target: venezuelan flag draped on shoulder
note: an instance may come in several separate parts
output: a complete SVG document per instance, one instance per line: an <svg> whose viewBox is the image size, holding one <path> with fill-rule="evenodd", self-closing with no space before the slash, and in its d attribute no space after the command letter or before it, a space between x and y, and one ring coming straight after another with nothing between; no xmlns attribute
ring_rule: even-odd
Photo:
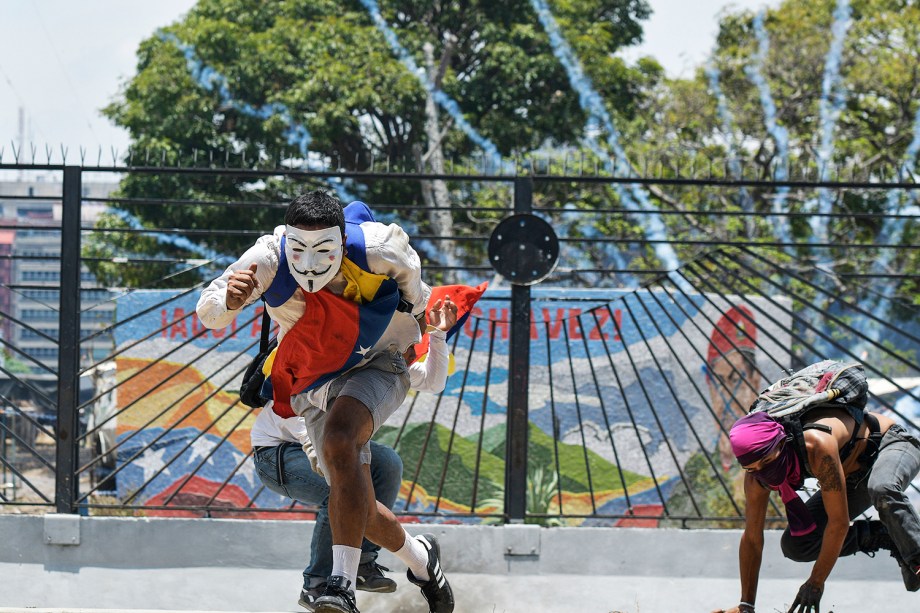
<svg viewBox="0 0 920 613"><path fill-rule="evenodd" d="M303 294L305 305L304 313L282 339L269 365L271 377L266 382L272 387L273 411L284 417L294 416L290 396L316 389L366 361L395 342L399 352L418 339L418 328L411 314L418 309L402 295L398 280L411 275L420 276L420 260L408 243L404 232L393 233L391 227L376 222L370 209L362 202L353 202L344 208L346 223L346 254L342 261L341 272L345 285L340 296L327 288L314 293L304 291L290 273L283 244L276 279L265 293L269 306L281 304L297 291ZM381 261L374 249L388 242L390 249L401 249L412 255L403 262ZM397 330L392 330L394 317L404 319ZM407 264L415 270L399 270L398 263L405 269Z"/></svg>

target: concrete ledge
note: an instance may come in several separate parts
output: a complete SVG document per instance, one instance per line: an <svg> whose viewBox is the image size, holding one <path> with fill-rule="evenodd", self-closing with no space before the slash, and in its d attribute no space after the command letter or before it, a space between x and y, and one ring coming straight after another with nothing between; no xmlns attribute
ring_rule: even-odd
<svg viewBox="0 0 920 613"><path fill-rule="evenodd" d="M49 543L45 531L49 519L56 516L0 515L0 563L39 564L51 570L75 570L86 567L134 569L221 567L277 569L303 568L314 521L265 520L80 517L77 544L67 535L63 544ZM684 530L624 528L542 528L535 526L477 526L434 524L406 524L409 533L433 532L441 541L445 569L463 573L613 575L736 578L739 530ZM778 578L796 578L802 575L802 566L780 556L778 531L767 531L763 574ZM838 578L857 579L890 579L890 573L878 564L862 564L868 557L860 555L841 560L834 572ZM400 562L383 551L381 560L398 567Z"/></svg>
<svg viewBox="0 0 920 613"><path fill-rule="evenodd" d="M298 611L296 601L314 522L248 520L80 517L79 544L47 544L43 516L0 515L0 606L58 608L55 613L85 609L216 611ZM457 594L457 613L511 613L547 610L586 613L681 611L709 611L736 603L739 591L737 564L738 531L583 528L539 528L531 526L476 526L417 524L405 526L410 533L434 532L442 542L443 566ZM822 610L885 611L920 610L920 594L905 593L895 561L883 553L874 560L860 554L839 560L827 588ZM779 548L779 531L767 532L759 601L764 611L785 610L811 568L782 558ZM358 594L362 613L417 611L423 606L417 589L406 581L403 564L386 551L379 561L393 570L400 589L393 595ZM882 594L886 607L872 608ZM72 542L73 526L61 539Z"/></svg>

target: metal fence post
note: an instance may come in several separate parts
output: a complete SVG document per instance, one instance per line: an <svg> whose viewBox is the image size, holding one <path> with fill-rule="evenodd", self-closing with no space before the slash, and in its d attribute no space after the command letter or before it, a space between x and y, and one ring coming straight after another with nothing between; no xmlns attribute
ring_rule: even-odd
<svg viewBox="0 0 920 613"><path fill-rule="evenodd" d="M75 475L78 459L79 418L78 414L79 386L80 285L81 279L80 266L82 178L80 166L65 166L63 180L63 198L61 232L61 248L58 379L57 394L58 410L56 436L56 487L55 492L56 510L60 513L77 513L76 503L79 483Z"/></svg>
<svg viewBox="0 0 920 613"><path fill-rule="evenodd" d="M527 457L529 420L528 398L530 353L531 297L530 286L511 284L511 309L509 362L508 408L506 438L505 505L506 518L511 523L523 523L526 513ZM531 177L518 177L514 183L514 214L532 213L533 181Z"/></svg>

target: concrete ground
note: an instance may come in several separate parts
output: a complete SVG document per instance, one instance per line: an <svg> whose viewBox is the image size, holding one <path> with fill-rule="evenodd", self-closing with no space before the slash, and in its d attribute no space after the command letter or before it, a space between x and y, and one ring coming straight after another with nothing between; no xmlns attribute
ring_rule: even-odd
<svg viewBox="0 0 920 613"><path fill-rule="evenodd" d="M104 518L68 519L64 525L39 517L11 520L0 516L0 613L12 612L189 611L304 611L297 604L305 546L313 522ZM410 533L435 532L441 541L445 571L454 589L458 613L528 613L548 611L569 613L706 613L738 603L739 589L736 566L738 531L564 528L408 525ZM920 593L905 592L896 563L884 552L872 560L863 554L841 559L826 587L822 613L920 612ZM811 566L790 562L779 555L779 533L769 531L757 603L759 613L785 613ZM362 613L421 613L427 610L418 589L407 582L404 566L386 552L380 559L400 586L395 594L359 594L358 603Z"/></svg>
<svg viewBox="0 0 920 613"><path fill-rule="evenodd" d="M298 582L297 572L242 569L221 569L121 571L83 570L79 578L67 574L4 566L0 566L1 582L19 584L18 590L3 589L1 613L77 612L128 611L135 613L146 611L295 611L305 613L297 604ZM457 598L456 613L529 613L549 611L563 613L705 613L737 603L738 583L735 579L699 579L633 576L596 576L548 575L509 577L452 572L448 576ZM838 613L895 613L920 611L920 594L906 592L899 582L830 580L820 610ZM397 577L400 586L394 594L359 594L358 603L362 613L423 613L427 610L420 594L404 577ZM761 613L786 612L801 582L797 579L762 579L757 611Z"/></svg>

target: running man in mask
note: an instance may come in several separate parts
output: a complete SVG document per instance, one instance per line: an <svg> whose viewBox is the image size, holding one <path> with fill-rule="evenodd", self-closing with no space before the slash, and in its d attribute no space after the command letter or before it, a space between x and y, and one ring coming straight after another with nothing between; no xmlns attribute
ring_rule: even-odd
<svg viewBox="0 0 920 613"><path fill-rule="evenodd" d="M331 530L329 526L328 503L329 487L318 468L315 451L307 435L303 418L298 416L283 419L268 409L260 411L251 430L251 440L254 451L254 461L259 479L271 491L318 508L310 549L310 560L303 572L303 585L298 603L310 612L314 611L315 602L322 596L333 565ZM458 308L448 295L443 299L434 299L429 311L427 335L429 342L425 361L412 361L413 347L408 352L410 386L413 391L438 394L445 388L450 360L446 334L456 325ZM391 510L397 498L402 480L402 461L393 449L372 440L370 472L377 499ZM364 540L356 585L357 590L381 593L394 592L398 586L381 571L389 570L375 563L380 546Z"/></svg>
<svg viewBox="0 0 920 613"><path fill-rule="evenodd" d="M746 521L739 552L741 587L741 602L723 613L753 613L764 541L763 534L770 492L779 491L789 523L780 540L784 556L799 562L814 562L810 576L797 593L789 613L818 613L826 579L840 556L889 550L900 566L905 587L912 592L920 588L920 519L904 491L920 470L920 441L888 417L875 413L820 406L807 412L800 421L785 427L763 412L750 413L736 421L730 432L732 451L745 471ZM805 502L796 493L808 476L815 476L821 489ZM853 520L872 505L878 510L880 520Z"/></svg>
<svg viewBox="0 0 920 613"><path fill-rule="evenodd" d="M202 293L196 310L203 324L211 329L229 326L241 308L263 297L270 316L280 327L278 348L270 365L271 400L264 408L283 418L302 416L320 468L330 486L329 513L333 545L333 567L324 593L314 604L316 613L358 613L354 593L363 537L388 549L409 567L408 579L420 587L431 612L450 613L454 608L452 591L441 569L439 544L431 534L411 538L388 508L375 500L370 471L370 438L405 399L410 383L403 353L421 339L430 288L421 281L419 258L400 226L377 223L364 203L354 202L344 209L336 198L319 190L296 197L287 208L284 221L271 235L263 236Z"/></svg>

